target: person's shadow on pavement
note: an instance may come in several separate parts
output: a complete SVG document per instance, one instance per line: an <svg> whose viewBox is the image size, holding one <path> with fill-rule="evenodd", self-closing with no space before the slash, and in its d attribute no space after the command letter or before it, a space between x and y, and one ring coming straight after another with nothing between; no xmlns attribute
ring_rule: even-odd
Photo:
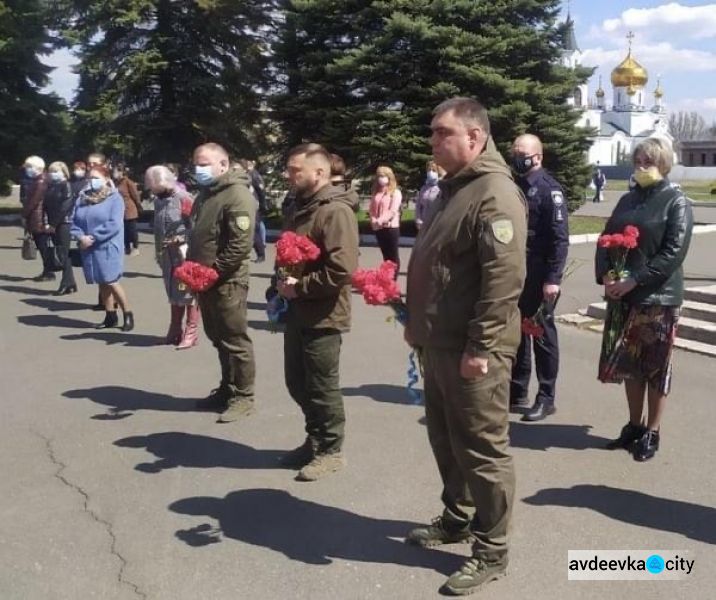
<svg viewBox="0 0 716 600"><path fill-rule="evenodd" d="M104 342L108 345L119 345L127 347L149 347L165 345L165 337L152 335L113 331L106 330L84 332L79 334L68 334L60 336L61 339L73 341L90 339Z"/></svg>
<svg viewBox="0 0 716 600"><path fill-rule="evenodd" d="M363 384L357 387L346 387L342 389L343 395L347 397L366 397L379 402L398 404L413 405L411 398L406 386L387 384Z"/></svg>
<svg viewBox="0 0 716 600"><path fill-rule="evenodd" d="M43 327L54 327L76 329L87 329L93 325L83 320L69 318L54 314L43 314L41 315L26 315L17 317L18 322L28 326Z"/></svg>
<svg viewBox="0 0 716 600"><path fill-rule="evenodd" d="M129 417L139 410L171 411L180 412L206 412L196 406L197 398L178 398L170 395L120 386L100 386L95 388L69 390L62 394L65 398L78 399L87 399L99 404L109 407L108 412L99 414L91 417L96 420L115 420Z"/></svg>
<svg viewBox="0 0 716 600"><path fill-rule="evenodd" d="M707 544L716 544L716 509L712 507L657 497L639 491L622 489L603 485L592 485L584 484L566 488L552 488L541 490L532 496L522 499L527 504L541 506L558 506L587 508L619 521L662 531L670 531Z"/></svg>
<svg viewBox="0 0 716 600"><path fill-rule="evenodd" d="M229 493L225 498L207 497L195 497L183 499L171 504L168 509L179 514L210 517L218 522L218 527L205 523L189 529L177 531L176 536L190 546L198 547L220 542L225 537L276 551L293 560L314 565L329 565L335 559L400 565L427 568L447 575L455 571L465 560L464 556L441 551L408 546L403 541L390 538L403 538L416 523L373 518L298 498L283 490L269 489L250 489Z"/></svg>
<svg viewBox="0 0 716 600"><path fill-rule="evenodd" d="M510 444L514 447L545 451L549 448L561 448L577 450L596 449L604 449L609 439L590 434L592 426L588 425L553 424L545 423L531 424L512 421L510 425Z"/></svg>
<svg viewBox="0 0 716 600"><path fill-rule="evenodd" d="M167 469L179 467L208 468L263 469L279 468L278 459L285 454L285 450L258 450L246 445L228 440L180 432L166 432L140 436L132 436L114 441L115 446L126 448L143 448L158 458L155 462L139 463L134 469L146 473L157 473Z"/></svg>

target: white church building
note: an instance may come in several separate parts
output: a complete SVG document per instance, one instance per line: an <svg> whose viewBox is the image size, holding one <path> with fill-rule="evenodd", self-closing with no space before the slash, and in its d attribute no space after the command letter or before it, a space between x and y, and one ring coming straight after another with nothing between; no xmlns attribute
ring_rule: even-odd
<svg viewBox="0 0 716 600"><path fill-rule="evenodd" d="M631 46L633 33L628 36L629 46L626 58L611 71L612 96L610 105L600 77L598 88L592 98L587 84L579 86L568 100L568 104L582 110L577 126L596 129L597 133L592 139L593 143L588 153L588 163L606 166L622 164L630 159L633 148L641 141L649 137L663 137L673 145L673 138L669 132L666 111L663 105L664 93L659 80L651 93L647 92L648 72L633 56ZM574 30L574 23L568 14L566 23L567 34L562 64L571 68L581 65L582 53L578 47Z"/></svg>

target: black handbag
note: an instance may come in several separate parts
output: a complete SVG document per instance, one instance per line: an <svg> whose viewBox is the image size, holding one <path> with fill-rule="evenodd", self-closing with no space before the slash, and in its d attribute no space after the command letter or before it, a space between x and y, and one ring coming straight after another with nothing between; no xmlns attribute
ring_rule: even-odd
<svg viewBox="0 0 716 600"><path fill-rule="evenodd" d="M23 260L35 260L37 256L37 248L35 244L34 240L29 232L26 232L24 236L22 246L21 253Z"/></svg>
<svg viewBox="0 0 716 600"><path fill-rule="evenodd" d="M82 267L81 254L79 248L71 248L68 253L69 259L73 267Z"/></svg>

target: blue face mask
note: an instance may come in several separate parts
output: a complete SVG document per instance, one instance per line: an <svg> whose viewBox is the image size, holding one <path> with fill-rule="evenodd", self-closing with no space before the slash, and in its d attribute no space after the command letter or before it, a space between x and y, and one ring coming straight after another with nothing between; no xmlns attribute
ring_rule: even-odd
<svg viewBox="0 0 716 600"><path fill-rule="evenodd" d="M25 173L28 178L35 178L38 174L36 170L32 167L25 167Z"/></svg>
<svg viewBox="0 0 716 600"><path fill-rule="evenodd" d="M93 177L90 181L90 186L91 190L96 191L97 191L101 190L104 186L105 185L104 181L100 178Z"/></svg>
<svg viewBox="0 0 716 600"><path fill-rule="evenodd" d="M201 166L197 165L194 169L195 175L195 179L198 185L203 186L208 186L212 184L215 179L212 172L212 167L209 165L205 166Z"/></svg>
<svg viewBox="0 0 716 600"><path fill-rule="evenodd" d="M60 182L64 180L64 175L60 172L50 172L50 177L53 182Z"/></svg>
<svg viewBox="0 0 716 600"><path fill-rule="evenodd" d="M439 177L437 172L433 171L428 171L427 174L426 178L426 182L430 185L435 185L438 181Z"/></svg>

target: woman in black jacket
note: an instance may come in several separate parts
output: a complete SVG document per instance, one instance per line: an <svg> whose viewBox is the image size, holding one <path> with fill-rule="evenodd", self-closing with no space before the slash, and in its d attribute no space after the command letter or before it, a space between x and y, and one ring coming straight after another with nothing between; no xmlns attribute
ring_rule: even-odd
<svg viewBox="0 0 716 600"><path fill-rule="evenodd" d="M648 138L636 146L633 155L635 187L620 199L605 227L604 234L622 233L628 225L638 229L638 246L628 251L624 272L614 273L614 256L625 251L598 246L595 262L597 283L604 285L605 295L611 306L605 326L598 378L605 383L624 383L630 418L618 437L606 446L611 449L623 448L632 450L635 460L644 461L653 457L658 449L660 440L660 423L670 389L672 369L671 356L683 294L683 263L690 245L693 223L691 203L677 186L672 185L666 177L671 168L673 151L669 142L656 138ZM648 405L646 424L642 421L645 393Z"/></svg>
<svg viewBox="0 0 716 600"><path fill-rule="evenodd" d="M78 290L69 257L70 241L70 226L74 204L74 199L69 179L68 167L62 162L54 162L48 167L49 180L44 199L45 218L51 234L58 260L62 266L62 277L59 288L53 295L60 296L74 293Z"/></svg>

